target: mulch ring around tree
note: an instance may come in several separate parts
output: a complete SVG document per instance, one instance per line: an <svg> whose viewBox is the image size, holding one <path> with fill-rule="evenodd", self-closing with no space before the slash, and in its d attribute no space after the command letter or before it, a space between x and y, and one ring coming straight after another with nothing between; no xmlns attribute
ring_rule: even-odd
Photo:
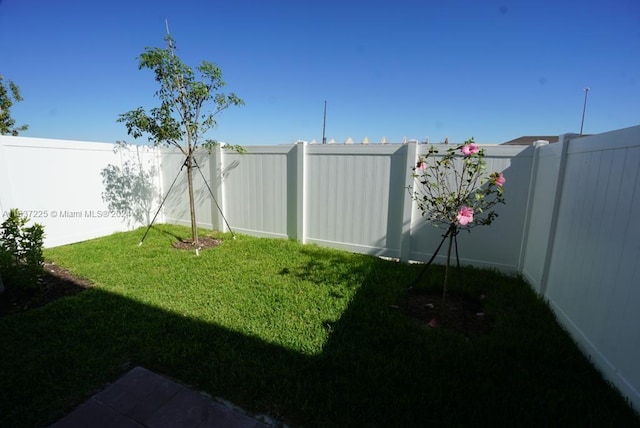
<svg viewBox="0 0 640 428"><path fill-rule="evenodd" d="M13 288L9 284L5 284L5 290L0 296L0 317L16 313L24 312L47 304L60 298L77 294L93 286L92 283L87 280L74 275L53 263L47 262L43 266L43 274L38 281L38 285L30 288Z"/></svg>
<svg viewBox="0 0 640 428"><path fill-rule="evenodd" d="M466 336L475 336L490 333L493 327L493 321L490 315L484 311L484 295L468 297L460 293L449 292L445 299L444 306L441 311L442 299L442 290L437 291L418 289L410 289L397 307L411 319L418 328L423 329L444 328L460 333Z"/></svg>
<svg viewBox="0 0 640 428"><path fill-rule="evenodd" d="M171 244L174 248L184 250L199 250L211 248L218 246L223 240L219 239L206 236L198 236L198 244L196 245L191 238L187 239L179 239Z"/></svg>

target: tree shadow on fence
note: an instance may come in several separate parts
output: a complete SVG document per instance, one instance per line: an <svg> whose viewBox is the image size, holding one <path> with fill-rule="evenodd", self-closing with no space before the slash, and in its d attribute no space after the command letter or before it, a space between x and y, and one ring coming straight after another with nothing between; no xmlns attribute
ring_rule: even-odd
<svg viewBox="0 0 640 428"><path fill-rule="evenodd" d="M101 172L104 189L102 197L111 212L126 219L128 226L132 227L136 225L146 225L150 223L153 208L159 197L154 181L157 175L157 170L151 160L144 162L140 146L135 146L135 151L118 142L113 152L120 153L122 161L120 166L112 164L107 165Z"/></svg>

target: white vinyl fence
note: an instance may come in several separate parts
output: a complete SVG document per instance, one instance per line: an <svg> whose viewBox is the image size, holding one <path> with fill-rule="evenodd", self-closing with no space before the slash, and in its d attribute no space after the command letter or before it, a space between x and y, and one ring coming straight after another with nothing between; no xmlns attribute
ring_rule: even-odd
<svg viewBox="0 0 640 428"><path fill-rule="evenodd" d="M640 225L636 219L640 209L640 126L597 135L570 139L562 145L552 145L540 148L532 213L528 227L529 238L525 247L522 272L536 289L547 299L561 322L604 375L628 397L636 410L640 409L640 280ZM550 182L551 177L558 177L555 183ZM548 230L546 236L540 234Z"/></svg>
<svg viewBox="0 0 640 428"><path fill-rule="evenodd" d="M608 380L618 387L636 409L640 409L640 296L640 227L634 216L640 211L640 126L592 136L563 135L559 144L536 143L532 146L484 146L489 170L504 172L506 205L497 207L499 217L490 227L480 227L458 236L461 263L521 273L550 304L561 322ZM201 169L194 174L198 224L203 227L232 231L260 236L295 239L303 242L403 260L424 261L431 257L444 231L425 223L406 189L413 183L409 172L419 155L429 150L426 144L310 145L300 144L277 146L249 146L243 155L216 148L211 155L202 151L196 158ZM45 226L47 247L70 243L145 224L156 211L161 197L167 197L157 221L189 225L188 198L183 154L165 149L134 148L115 154L111 144L59 141L0 136L0 212L14 207L33 213L47 212L47 217L35 218ZM118 167L123 179L146 170L145 183L156 191L153 200L141 205L143 221L117 217L122 213L112 212L103 196L106 184L102 173L109 165ZM135 202L137 197L129 195L127 200Z"/></svg>
<svg viewBox="0 0 640 428"><path fill-rule="evenodd" d="M419 154L427 152L428 146L411 143L402 145L306 145L262 147L247 147L247 155L217 151L212 160L217 166L208 172L224 171L224 179L214 176L212 182L215 188L223 187L222 198L225 213L233 230L261 236L286 237L306 242L374 255L421 261L430 258L444 231L424 223L420 213L413 205L408 187L412 184L410 170ZM504 171L510 191L507 204L498 208L500 217L491 228L479 228L469 235L463 233L459 237L462 258L465 263L498 267L503 270L515 272L518 267L518 257L522 243L524 222L527 206L527 191L531 174L532 148L508 146L485 146L486 158L490 170ZM188 216L169 220L187 222Z"/></svg>
<svg viewBox="0 0 640 428"><path fill-rule="evenodd" d="M113 144L67 141L33 138L0 136L0 221L4 221L11 208L17 208L33 221L42 224L45 229L45 246L49 247L67 244L98 237L140 226L125 212L110 208L108 202L103 199L105 184L102 173L111 164L121 170L125 164L139 165L151 174L148 186L152 188L156 201L159 187L160 156L158 151L147 147L132 147L124 152L115 153ZM131 207L139 204L141 198L135 194L123 195L122 202ZM122 180L133 179L123 174L113 178Z"/></svg>

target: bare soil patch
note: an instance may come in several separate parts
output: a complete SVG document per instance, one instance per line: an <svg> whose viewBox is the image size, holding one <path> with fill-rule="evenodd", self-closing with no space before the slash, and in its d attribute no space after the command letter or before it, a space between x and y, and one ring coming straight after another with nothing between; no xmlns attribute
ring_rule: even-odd
<svg viewBox="0 0 640 428"><path fill-rule="evenodd" d="M31 309L43 306L62 297L73 295L92 287L92 283L85 279L72 274L66 270L50 262L46 262L43 267L44 272L37 285L28 289L16 289L9 287L5 284L6 289L0 296L0 317L16 313L25 312Z"/></svg>
<svg viewBox="0 0 640 428"><path fill-rule="evenodd" d="M192 239L180 239L173 242L172 246L177 249L188 250L199 250L216 247L222 242L220 239L204 236L200 236L198 239L198 245L195 244Z"/></svg>
<svg viewBox="0 0 640 428"><path fill-rule="evenodd" d="M420 329L445 328L464 334L466 336L475 336L489 333L493 326L493 320L490 315L485 312L484 305L484 296L465 296L460 293L448 293L442 307L442 291L437 291L414 289L410 289L399 305L400 310L415 323Z"/></svg>

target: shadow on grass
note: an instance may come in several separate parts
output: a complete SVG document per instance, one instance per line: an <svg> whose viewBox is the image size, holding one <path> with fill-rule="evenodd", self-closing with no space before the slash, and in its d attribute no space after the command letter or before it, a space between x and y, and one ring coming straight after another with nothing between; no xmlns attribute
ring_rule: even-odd
<svg viewBox="0 0 640 428"><path fill-rule="evenodd" d="M282 417L295 426L439 426L500 425L516 423L521 426L614 424L625 427L637 422L632 413L579 354L573 344L548 331L555 328L550 313L542 326L514 326L523 320L518 315L523 306L542 305L529 293L515 293L511 309L493 335L472 343L445 331L422 332L412 328L392 305L399 297L407 281L392 277L375 262L340 319L329 326L331 333L320 355L310 356L211 324L194 320L96 288L28 313L0 319L0 379L0 426L41 426L50 424L137 364L231 401L251 411ZM545 354L539 353L539 340L545 340ZM337 263L330 257L316 263ZM497 285L488 295L498 296Z"/></svg>
<svg viewBox="0 0 640 428"><path fill-rule="evenodd" d="M8 285L5 290L0 296L0 317L27 311L39 307L43 306L65 296L69 296L77 294L93 286L89 281L74 276L70 276L66 271L51 263L45 263L43 267L43 271L39 278L39 285L31 288L17 287L12 287Z"/></svg>

